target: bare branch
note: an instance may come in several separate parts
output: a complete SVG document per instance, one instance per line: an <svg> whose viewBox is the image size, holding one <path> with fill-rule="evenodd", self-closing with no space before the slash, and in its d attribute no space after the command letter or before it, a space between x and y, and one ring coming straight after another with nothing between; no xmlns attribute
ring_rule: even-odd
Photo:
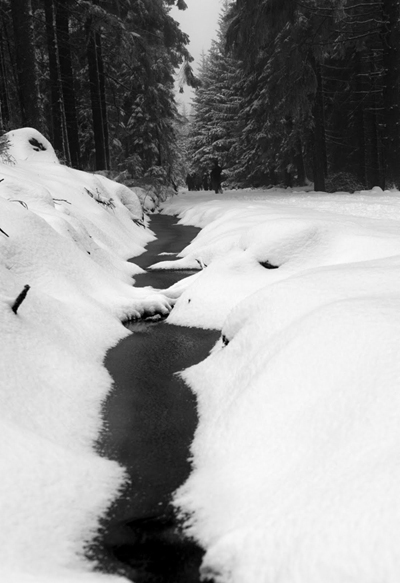
<svg viewBox="0 0 400 583"><path fill-rule="evenodd" d="M30 288L30 286L29 285L25 285L23 289L19 295L17 297L13 305L12 306L12 310L16 315L18 309L26 297L27 294Z"/></svg>

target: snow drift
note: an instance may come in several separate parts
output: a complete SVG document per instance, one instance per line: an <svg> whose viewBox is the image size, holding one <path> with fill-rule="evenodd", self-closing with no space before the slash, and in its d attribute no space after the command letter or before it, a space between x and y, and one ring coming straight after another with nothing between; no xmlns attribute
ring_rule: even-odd
<svg viewBox="0 0 400 583"><path fill-rule="evenodd" d="M58 581L103 580L103 575L91 573L92 567L84 557L84 546L96 533L99 519L116 495L124 479L123 469L96 454L93 445L101 429L100 412L101 404L111 387L111 379L102 364L106 350L127 334L120 320L158 311L168 313L171 301L150 289L134 289L133 276L141 270L125 259L139 254L153 236L141 223L143 218L139 200L133 191L104 177L73 170L60 164L50 143L36 130L25 128L10 132L0 139L0 327L1 333L0 374L0 500L0 580L5 581ZM24 285L31 286L27 295L15 314L12 308Z"/></svg>
<svg viewBox="0 0 400 583"><path fill-rule="evenodd" d="M196 239L182 253L175 266L202 264L204 270L188 281L169 321L221 328L221 338L208 359L183 373L198 398L200 421L192 447L193 473L177 494L174 502L186 518L187 531L206 549L202 573L222 583L381 583L396 583L400 577L400 505L399 501L400 469L398 458L400 443L400 362L398 356L400 337L400 193L377 189L353 195L280 191L232 191L218 197L204 193L184 195L165 204L164 212L178 214L182 222L204 227ZM163 262L158 268L174 266L174 262Z"/></svg>

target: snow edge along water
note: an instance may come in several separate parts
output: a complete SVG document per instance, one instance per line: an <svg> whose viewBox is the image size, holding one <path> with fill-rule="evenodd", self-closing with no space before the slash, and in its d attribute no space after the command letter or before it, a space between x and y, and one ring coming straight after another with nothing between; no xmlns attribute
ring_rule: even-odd
<svg viewBox="0 0 400 583"><path fill-rule="evenodd" d="M163 212L180 216L180 222L203 227L201 233L180 255L178 261L188 266L201 259L205 267L179 297L169 322L221 328L221 337L208 359L182 373L198 399L199 424L192 447L193 472L174 499L186 522L187 532L206 550L202 574L221 583L323 583L397 582L400 576L399 547L400 541L398 487L400 480L398 457L400 404L399 391L400 294L399 289L400 246L400 193L376 188L358 193L308 193L291 190L226 191L220 198L210 193L186 193L165 203Z"/></svg>
<svg viewBox="0 0 400 583"><path fill-rule="evenodd" d="M2 340L0 394L1 455L0 510L0 579L8 582L70 582L103 580L106 576L96 572L84 555L84 548L96 534L100 520L125 480L124 470L115 463L99 456L93 449L101 428L101 407L113 381L102 364L106 351L129 333L120 322L156 312L167 314L175 301L149 288L133 288L134 275L142 270L125 260L142 252L153 233L134 222L142 219L142 209L137 195L130 189L101 176L78 171L60 164L49 141L31 127L6 133L2 138L0 157L0 318ZM27 284L30 288L18 309L13 311L14 301ZM120 579L109 575L107 580Z"/></svg>

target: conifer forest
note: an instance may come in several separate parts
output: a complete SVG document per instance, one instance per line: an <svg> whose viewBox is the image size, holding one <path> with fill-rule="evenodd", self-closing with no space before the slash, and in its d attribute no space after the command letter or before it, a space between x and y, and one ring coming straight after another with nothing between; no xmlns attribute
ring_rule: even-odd
<svg viewBox="0 0 400 583"><path fill-rule="evenodd" d="M187 47L189 40L170 13L172 5L187 9L184 0L0 0L1 16L0 73L1 131L23 126L35 127L50 139L61 159L76 168L124 173L134 180L155 179L175 186L184 183L187 172L200 175L209 170L215 158L222 165L224 182L232 187L297 186L313 183L315 190L331 192L364 188L400 186L400 4L399 0L228 0L222 2L217 38L196 71ZM192 106L178 111L174 86L177 73L181 82L196 88Z"/></svg>

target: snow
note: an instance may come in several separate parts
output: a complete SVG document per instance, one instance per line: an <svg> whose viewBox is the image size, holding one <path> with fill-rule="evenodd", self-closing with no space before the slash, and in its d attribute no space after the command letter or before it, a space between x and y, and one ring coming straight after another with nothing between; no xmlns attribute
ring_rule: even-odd
<svg viewBox="0 0 400 583"><path fill-rule="evenodd" d="M159 269L198 269L200 265L207 267L201 277L183 293L169 319L171 323L220 328L231 309L240 301L259 289L310 268L384 257L400 254L400 240L398 236L398 222L394 217L400 217L396 194L378 194L378 199L374 192L355 195L333 195L308 193L291 194L268 191L235 196L233 190L231 197L225 192L223 200L215 199L215 195L203 195L199 205L194 195L172 199L163 212L178 212L183 224L193 224L203 228L196 239L182 252L180 260L159 262L152 267ZM386 211L386 220L380 221L373 217ZM261 266L264 261L280 269L267 269Z"/></svg>
<svg viewBox="0 0 400 583"><path fill-rule="evenodd" d="M398 583L400 576L400 505L398 493L400 482L400 362L398 356L400 341L400 193L376 188L371 191L332 194L282 190L226 191L222 196L211 193L183 193L164 204L163 212L179 215L181 223L199 226L203 229L176 262L160 262L156 268L199 268L199 273L173 286L169 292L182 293L167 322L221 329L221 338L207 359L182 373L198 398L199 424L192 447L193 472L176 494L174 503L185 519L187 531L206 549L201 572L222 583ZM267 262L278 268L266 269Z"/></svg>
<svg viewBox="0 0 400 583"><path fill-rule="evenodd" d="M143 218L139 199L133 191L104 177L77 171L60 164L50 143L37 130L25 128L5 134L9 146L0 153L0 317L1 341L0 364L0 501L0 580L8 582L75 583L79 581L102 581L107 576L92 572L93 567L84 556L84 547L96 534L100 519L118 493L125 479L123 468L95 453L94 444L101 429L100 410L113 382L102 364L106 351L128 333L120 321L156 311L168 313L174 301L150 288L136 289L133 277L142 270L125 259L142 253L146 243L154 237L150 230L139 224ZM12 309L15 300L26 284L31 288L16 314ZM109 575L108 580L123 580Z"/></svg>
<svg viewBox="0 0 400 583"><path fill-rule="evenodd" d="M7 133L8 148L0 141L0 473L0 580L9 583L62 583L122 581L121 577L96 573L83 551L97 533L99 522L125 482L124 469L99 455L93 446L101 430L101 406L113 383L102 363L107 350L128 334L120 320L158 311L167 313L176 305L166 322L221 329L221 336L207 359L182 373L198 399L199 422L192 448L193 471L173 501L185 520L187 532L206 549L201 572L222 583L397 583L400 578L399 428L400 408L398 347L400 343L400 194L396 190L330 194L291 190L245 190L214 193L182 193L163 204L163 213L178 214L182 223L202 227L198 236L173 262L165 253L156 267L199 270L163 292L131 285L141 269L125 259L140 254L152 237L135 191L102 177L61 166L50 143L34 129L26 128ZM26 285L31 286L15 314L15 301Z"/></svg>

